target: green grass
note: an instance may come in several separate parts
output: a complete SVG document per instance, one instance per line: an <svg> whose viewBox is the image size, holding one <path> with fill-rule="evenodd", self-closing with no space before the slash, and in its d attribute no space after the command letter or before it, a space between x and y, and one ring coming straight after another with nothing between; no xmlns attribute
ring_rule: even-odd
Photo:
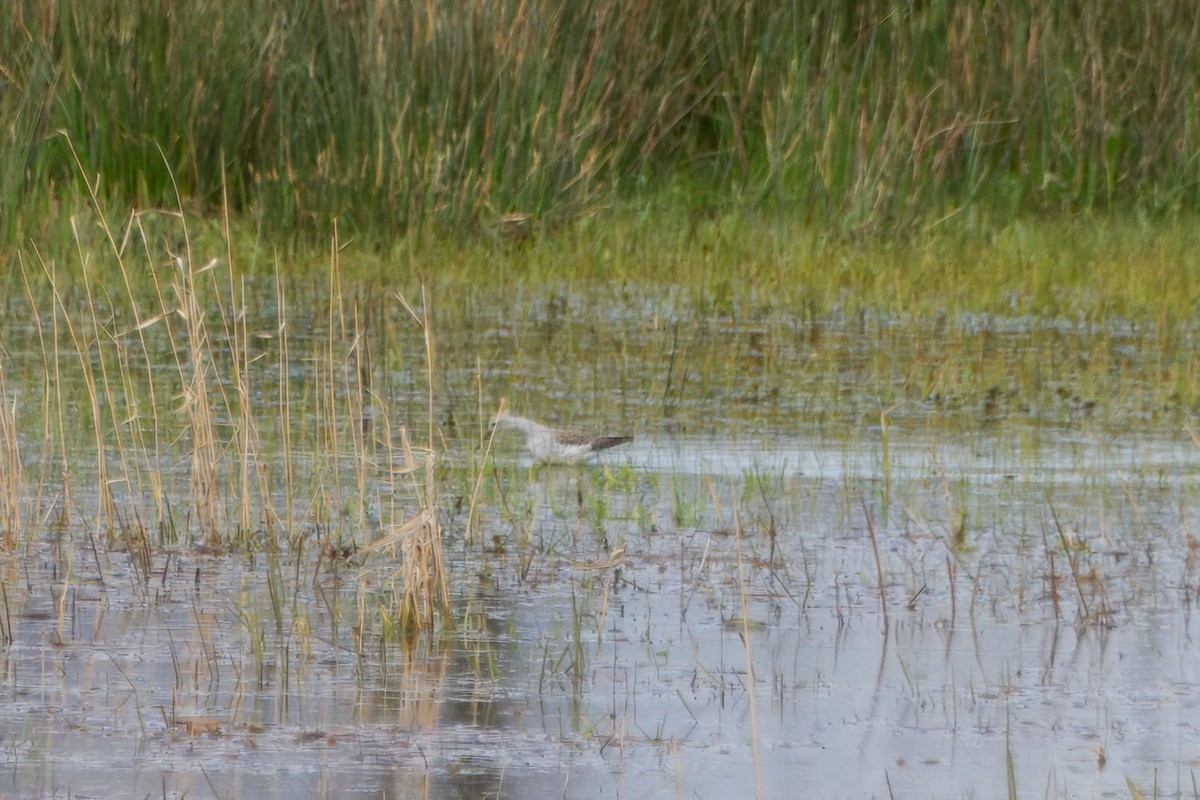
<svg viewBox="0 0 1200 800"><path fill-rule="evenodd" d="M173 6L148 0L76 4L15 0L0 14L0 216L11 241L37 241L80 205L82 172L108 209L175 207L177 191L188 210L205 214L228 202L237 217L274 240L328 241L334 229L373 248L427 233L462 238L495 236L505 213L528 213L534 230L548 231L632 198L659 198L669 207L702 213L764 208L788 214L801 225L856 237L915 232L940 221L1106 210L1164 215L1195 209L1200 199L1197 98L1200 31L1186 5L939 3L813 1L733 5L705 0L613 5L601 2L413 4L389 0L344 4L306 0L271 5L209 0Z"/></svg>
<svg viewBox="0 0 1200 800"><path fill-rule="evenodd" d="M733 212L705 219L647 206L611 211L518 247L497 247L489 241L439 242L412 251L402 245L380 255L351 245L343 255L344 272L369 282L422 284L466 298L464 310L490 296L552 285L565 293L597 285L624 286L629 292L669 290L678 304L703 316L743 319L780 309L811 323L833 312L878 314L922 318L961 314L1054 318L1088 323L1116 319L1162 326L1165 332L1185 325L1200 304L1200 231L1195 216L1159 221L1104 215L1084 215L1048 220L1018 219L984 229L934 229L915 237L857 242L827 236L787 217ZM569 305L556 308L549 301L545 307L520 306L510 313L545 315L552 326L573 312ZM303 255L289 268L304 273ZM309 259L319 267L320 254Z"/></svg>

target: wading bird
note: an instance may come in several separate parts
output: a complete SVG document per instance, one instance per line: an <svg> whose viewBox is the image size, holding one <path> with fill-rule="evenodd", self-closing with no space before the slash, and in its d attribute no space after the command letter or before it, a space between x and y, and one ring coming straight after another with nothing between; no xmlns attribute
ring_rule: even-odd
<svg viewBox="0 0 1200 800"><path fill-rule="evenodd" d="M529 419L509 414L506 407L506 401L502 400L500 409L489 425L489 436L502 429L517 430L524 435L526 448L537 461L544 463L573 464L585 461L600 451L633 441L631 436L597 435L574 430L549 427Z"/></svg>

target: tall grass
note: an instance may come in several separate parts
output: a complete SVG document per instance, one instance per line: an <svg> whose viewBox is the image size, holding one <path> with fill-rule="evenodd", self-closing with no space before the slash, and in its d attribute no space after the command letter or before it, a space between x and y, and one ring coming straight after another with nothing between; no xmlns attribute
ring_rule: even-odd
<svg viewBox="0 0 1200 800"><path fill-rule="evenodd" d="M982 210L1005 214L1087 208L1194 209L1200 199L1197 93L1200 64L1200 20L1186 3L1133 4L1112 0L1038 4L849 2L720 3L709 0L565 3L560 0L446 3L399 0L296 0L283 4L101 0L85 4L13 0L0 16L0 215L11 236L46 224L79 189L63 131L78 147L84 170L107 203L173 207L177 188L191 208L217 208L227 184L230 205L268 231L328 238L336 218L345 237L381 243L423 228L479 234L525 213L534 225L553 226L634 193L655 192L695 211L731 202L777 206L807 222L855 233L895 230Z"/></svg>
<svg viewBox="0 0 1200 800"><path fill-rule="evenodd" d="M368 555L386 544L399 546L399 561L378 561L378 612L398 621L398 632L410 632L433 625L448 610L433 449L412 447L398 402L433 390L394 384L371 366L360 301L347 295L336 280L336 246L328 293L295 309L280 276L260 287L248 285L230 245L214 251L209 240L192 240L186 214L146 211L114 223L96 208L76 220L76 261L64 264L35 250L35 260L18 262L26 293L8 304L27 325L4 325L0 346L11 354L0 371L0 543L10 548L32 544L49 518L62 521L62 529L127 553L145 581L156 552L190 545L210 551L267 552L271 580L278 579L279 551L323 553ZM271 594L276 630L284 630L283 593ZM109 245L86 241L98 229ZM432 334L428 336L427 358L433 358Z"/></svg>
<svg viewBox="0 0 1200 800"><path fill-rule="evenodd" d="M15 399L10 399L2 364L0 366L0 466L0 536L0 541L6 549L14 547L25 528L26 520L26 502L25 471L18 434Z"/></svg>

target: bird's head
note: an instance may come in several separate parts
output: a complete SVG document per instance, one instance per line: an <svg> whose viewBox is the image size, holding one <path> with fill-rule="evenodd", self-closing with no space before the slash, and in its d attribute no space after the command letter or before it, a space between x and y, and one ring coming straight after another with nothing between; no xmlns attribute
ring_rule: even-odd
<svg viewBox="0 0 1200 800"><path fill-rule="evenodd" d="M502 422L510 416L508 412L506 398L501 398L498 410L489 423L488 428L488 433L489 437L493 435Z"/></svg>

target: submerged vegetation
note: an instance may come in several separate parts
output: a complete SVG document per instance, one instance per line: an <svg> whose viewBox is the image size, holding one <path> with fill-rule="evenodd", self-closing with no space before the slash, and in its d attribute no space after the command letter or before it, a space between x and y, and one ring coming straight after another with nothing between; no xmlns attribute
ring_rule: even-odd
<svg viewBox="0 0 1200 800"><path fill-rule="evenodd" d="M142 211L114 228L94 211L76 220L76 256L58 262L37 249L18 259L1 340L7 356L0 372L7 403L0 419L0 456L10 465L0 490L0 520L9 545L18 544L48 512L79 520L136 549L191 542L215 548L383 546L393 531L436 530L440 489L475 507L489 449L484 423L505 393L522 409L544 413L571 397L570 415L603 416L627 429L709 435L718 426L759 435L806 433L855 438L872 429L933 435L984 426L1024 435L1048 427L1182 429L1200 414L1200 375L1194 362L1196 275L1177 269L1189 229L1154 240L1134 227L1076 226L1060 234L1014 226L983 247L930 238L920 245L846 249L830 267L824 244L792 253L796 240L720 226L674 240L660 229L624 240L583 229L551 241L498 252L472 244L443 250L434 270L415 258L397 265L359 255L353 281L336 246L321 280L243 270L233 239L176 215ZM655 280L637 275L655 234L676 249L669 259L659 250ZM76 486L96 487L83 507L73 505ZM962 286L938 286L949 269L962 272ZM1086 270L1088 281L1053 279ZM975 311L948 315L944 303ZM487 267L489 283L472 282Z"/></svg>
<svg viewBox="0 0 1200 800"><path fill-rule="evenodd" d="M1200 596L1200 547L1191 514L1200 430L1199 19L1185 3L711 2L300 0L284 3L13 0L0 11L0 646L6 667L3 792L112 794L71 784L98 772L142 781L122 792L275 796L366 791L389 795L610 796L611 779L651 792L784 795L803 773L812 794L968 794L1006 779L1010 794L1142 791L1169 774L1176 796L1195 796L1196 732L1182 698L1197 685L1190 609ZM634 433L635 442L588 468L535 470L485 427L503 396L522 414Z"/></svg>
<svg viewBox="0 0 1200 800"><path fill-rule="evenodd" d="M401 566L382 579L393 587L381 609L400 632L430 626L448 607L432 449L414 445L405 419L398 419L393 392L375 384L374 356L356 309L346 302L334 262L321 308L295 306L285 276L252 285L236 279L226 249L223 260L194 253L185 220L152 214L133 218L118 247L116 231L100 226L111 247L91 253L80 243L81 261L66 265L42 259L20 259L16 279L24 290L9 303L23 321L0 330L6 356L0 370L5 405L0 424L7 476L0 494L0 529L9 548L29 548L42 528L86 530L94 545L127 552L142 581L147 581L156 553L181 549L270 553L274 578L280 551L317 556L316 569L383 549L402 553ZM416 338L429 337L426 304L413 309L397 294L396 308L409 308ZM282 609L275 603L276 623L282 627ZM433 442L432 433L420 432L419 440ZM177 254L166 239L180 241ZM418 362L433 355L414 353Z"/></svg>
<svg viewBox="0 0 1200 800"><path fill-rule="evenodd" d="M868 296L893 314L832 297L806 306L784 280L720 292L717 272L696 286L554 278L556 263L609 247L619 258L572 268L575 279L637 261L619 242L564 237L491 254L492 283L467 279L489 253L469 246L446 252L480 260L436 276L415 259L396 274L363 262L350 282L337 246L326 257L323 281L243 268L235 244L181 216L142 212L111 228L82 213L76 259L22 258L0 337L0 525L3 529L0 644L15 677L3 698L11 763L0 785L18 795L69 783L81 794L98 773L153 792L327 796L408 782L429 795L601 797L616 780L700 795L719 782L722 794L784 795L801 771L823 797L860 789L963 796L1005 778L1019 795L1054 785L1065 798L1083 784L1150 787L1166 774L1175 795L1190 796L1195 736L1182 697L1195 685L1191 606L1200 594L1200 557L1190 510L1197 491L1193 430L1200 393L1192 325L1127 309L1128 322L1064 295L1058 319L995 313L949 316L921 295L887 306L883 286ZM487 441L485 423L504 394L519 408L562 423L601 423L636 433L636 442L589 468L529 470L513 441ZM1180 714L1176 736L1163 736L1162 714ZM1097 268L1113 282L1125 267L1118 258ZM316 757L332 778L313 788ZM114 745L137 756L113 767Z"/></svg>

